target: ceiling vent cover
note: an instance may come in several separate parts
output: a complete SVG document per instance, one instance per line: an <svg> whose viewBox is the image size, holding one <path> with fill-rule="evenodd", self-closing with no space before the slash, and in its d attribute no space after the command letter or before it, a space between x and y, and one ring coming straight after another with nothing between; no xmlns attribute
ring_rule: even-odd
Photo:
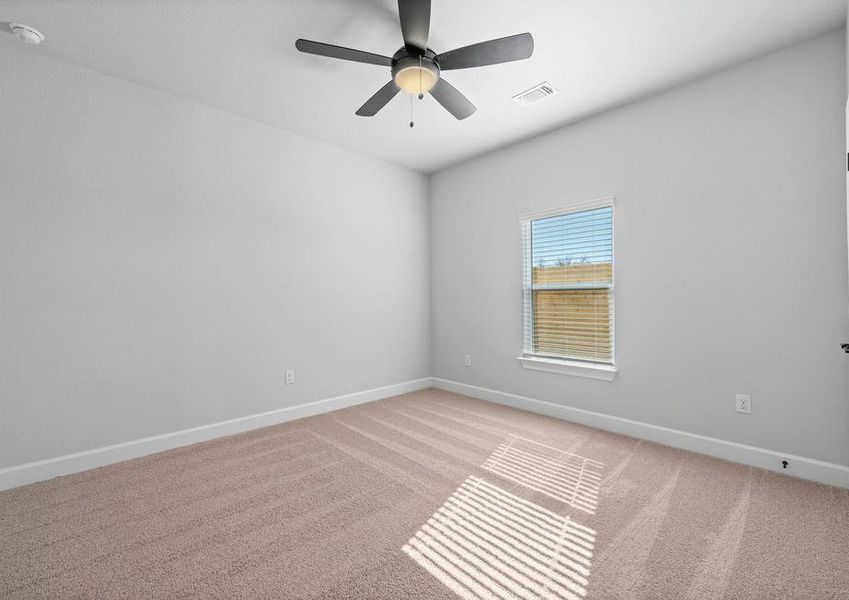
<svg viewBox="0 0 849 600"><path fill-rule="evenodd" d="M549 82L544 81L514 96L512 99L523 105L529 105L544 99L557 93L557 91Z"/></svg>

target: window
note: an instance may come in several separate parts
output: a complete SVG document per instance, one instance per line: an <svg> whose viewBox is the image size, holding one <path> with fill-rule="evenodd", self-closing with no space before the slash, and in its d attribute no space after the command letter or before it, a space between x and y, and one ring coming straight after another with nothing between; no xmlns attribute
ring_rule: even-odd
<svg viewBox="0 0 849 600"><path fill-rule="evenodd" d="M524 339L523 359L533 359L522 364L536 369L541 362L567 362L576 367L584 366L614 372L613 281L613 209L611 200L598 205L522 219L523 257Z"/></svg>

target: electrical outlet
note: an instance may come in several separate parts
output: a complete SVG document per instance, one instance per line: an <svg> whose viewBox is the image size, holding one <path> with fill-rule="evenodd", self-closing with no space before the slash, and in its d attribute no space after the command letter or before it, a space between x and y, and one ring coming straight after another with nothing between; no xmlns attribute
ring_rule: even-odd
<svg viewBox="0 0 849 600"><path fill-rule="evenodd" d="M285 384L287 385L296 383L295 382L295 373L294 369L289 369L285 371Z"/></svg>
<svg viewBox="0 0 849 600"><path fill-rule="evenodd" d="M472 366L472 362L471 355L465 355L465 365L466 367L470 367Z"/></svg>
<svg viewBox="0 0 849 600"><path fill-rule="evenodd" d="M736 396L736 412L746 414L751 414L751 394L742 394L738 393Z"/></svg>

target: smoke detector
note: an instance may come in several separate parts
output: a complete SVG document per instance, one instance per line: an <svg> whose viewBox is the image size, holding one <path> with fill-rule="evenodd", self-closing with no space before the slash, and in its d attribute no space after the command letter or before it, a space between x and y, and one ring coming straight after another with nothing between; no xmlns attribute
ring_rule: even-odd
<svg viewBox="0 0 849 600"><path fill-rule="evenodd" d="M10 23L9 26L13 34L21 41L29 45L37 45L44 41L45 37L42 33L33 27L28 25L17 23Z"/></svg>
<svg viewBox="0 0 849 600"><path fill-rule="evenodd" d="M523 105L529 105L537 102L557 93L557 91L549 82L544 81L512 97L513 100Z"/></svg>

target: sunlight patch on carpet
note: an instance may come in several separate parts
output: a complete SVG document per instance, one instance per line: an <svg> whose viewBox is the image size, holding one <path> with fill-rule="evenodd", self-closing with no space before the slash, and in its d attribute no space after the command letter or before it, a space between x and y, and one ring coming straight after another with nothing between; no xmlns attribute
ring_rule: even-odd
<svg viewBox="0 0 849 600"><path fill-rule="evenodd" d="M510 493L478 477L470 476L464 482L405 545L402 550L417 563L462 598L472 599L533 598L564 598L568 600L582 600L586 594L595 541L595 531L572 520Z"/></svg>
<svg viewBox="0 0 849 600"><path fill-rule="evenodd" d="M492 454L484 463L483 468L506 479L565 503L572 507L594 515L597 508L601 478L602 463L511 434Z"/></svg>

